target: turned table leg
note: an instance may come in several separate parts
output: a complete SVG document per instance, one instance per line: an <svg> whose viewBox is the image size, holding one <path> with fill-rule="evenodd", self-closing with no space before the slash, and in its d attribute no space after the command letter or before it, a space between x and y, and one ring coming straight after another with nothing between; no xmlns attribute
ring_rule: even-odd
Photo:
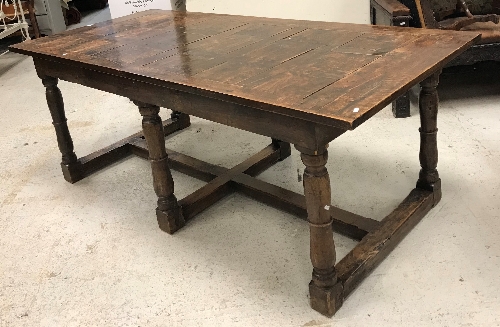
<svg viewBox="0 0 500 327"><path fill-rule="evenodd" d="M58 79L53 77L41 76L42 82L46 89L46 96L47 102L51 115L56 134L59 149L62 155L62 159L61 166L65 180L69 182L74 183L82 178L83 178L83 171L75 153L73 143L67 123L67 119L65 115L64 104L61 92L57 85L58 83Z"/></svg>
<svg viewBox="0 0 500 327"><path fill-rule="evenodd" d="M310 299L312 308L327 316L332 316L342 304L342 287L337 278L337 274L335 269L336 255L332 227L332 219L328 210L331 203L331 192L329 176L328 172L325 166L328 158L328 153L325 147L323 152L311 151L295 146L301 153L301 159L306 167L304 172L303 181L309 225L310 225L310 255L313 268L312 279L309 285Z"/></svg>
<svg viewBox="0 0 500 327"><path fill-rule="evenodd" d="M437 91L437 87L439 80L440 71L421 82L421 90L419 100L419 106L421 125L419 131L421 140L419 157L421 168L417 184L417 188L428 190L434 192L434 204L438 203L441 197L441 181L437 169L438 158L437 137L437 119L439 99Z"/></svg>
<svg viewBox="0 0 500 327"><path fill-rule="evenodd" d="M168 157L166 153L163 127L161 119L158 114L160 109L158 106L148 104L136 101L133 102L139 107L140 114L143 118L142 122L143 132L147 143L152 170L154 189L158 197L158 206L156 211L159 227L164 231L171 234L184 226L184 220L181 209L174 194L174 184L170 170L168 166Z"/></svg>

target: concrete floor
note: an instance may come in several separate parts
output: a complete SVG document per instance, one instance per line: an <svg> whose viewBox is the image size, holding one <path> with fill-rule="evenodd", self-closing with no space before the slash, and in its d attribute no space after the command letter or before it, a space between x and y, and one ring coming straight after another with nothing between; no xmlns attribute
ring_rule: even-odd
<svg viewBox="0 0 500 327"><path fill-rule="evenodd" d="M302 221L240 195L231 195L199 216L172 237L158 230L154 211L156 198L152 188L149 162L138 158L129 158L73 185L64 181L59 167L60 157L44 96L44 89L37 77L31 59L15 54L0 56L0 83L2 99L0 149L0 326L394 326L500 326L500 163L500 68L496 63L445 71L439 90L441 98L439 121L439 169L443 182L443 199L348 299L334 318L329 319L309 309L307 286L311 271L308 250L308 225ZM418 113L414 107L411 118L395 120L387 108L356 130L345 134L330 145L329 169L332 182L332 203L350 211L378 219L388 214L414 186L418 172ZM137 131L140 127L140 116L136 108L126 99L65 82L60 82L77 154L81 156ZM233 166L269 143L266 138L192 117L192 127L167 140L167 147L225 167ZM297 192L303 190L296 173L303 168L295 149L290 157L258 177ZM174 171L177 195L180 199L204 183ZM355 245L354 241L335 234L339 259ZM165 118L170 113L164 108L161 113Z"/></svg>

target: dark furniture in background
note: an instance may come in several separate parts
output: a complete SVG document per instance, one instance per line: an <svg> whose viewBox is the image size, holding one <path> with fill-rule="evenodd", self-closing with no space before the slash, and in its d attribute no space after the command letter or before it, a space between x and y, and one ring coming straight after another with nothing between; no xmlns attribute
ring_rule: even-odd
<svg viewBox="0 0 500 327"><path fill-rule="evenodd" d="M481 40L461 55L447 64L447 67L462 65L470 65L479 62L491 60L500 62L500 27L497 14L500 14L500 0L477 0L467 1L457 9L457 0L371 0L371 24L376 25L405 26L433 29L447 29L478 32L482 34ZM401 118L410 116L410 96L406 94L392 103L394 117Z"/></svg>
<svg viewBox="0 0 500 327"><path fill-rule="evenodd" d="M69 4L69 9L63 8L63 12L66 24L66 25L70 25L80 23L82 15L81 12L92 10L97 10L104 9L108 4L108 0L72 0Z"/></svg>
<svg viewBox="0 0 500 327"><path fill-rule="evenodd" d="M108 0L72 0L73 5L81 11L93 10L104 9L108 4Z"/></svg>
<svg viewBox="0 0 500 327"><path fill-rule="evenodd" d="M468 48L478 38L478 34L419 29L415 30L361 25L152 10L62 33L56 36L13 46L12 51L33 56L36 70L46 89L47 103L52 116L62 160L61 166L66 180L73 183L133 153L151 160L154 189L158 197L156 213L160 229L173 234L189 220L225 196L236 191L307 220L310 231L310 256L313 268L309 288L311 307L330 317L340 308L344 300L355 288L441 199L441 182L437 169L437 86L441 67ZM396 209L381 221L359 216L331 205L331 189L327 163L329 142L362 124L419 81L422 86L420 101L420 171L416 186ZM63 99L57 84L58 78L130 98L137 105L142 118L143 131L83 158L77 158L66 120ZM271 144L262 151L230 169L219 167L165 148L164 136L189 126L189 114L268 137ZM299 194L255 178L257 174L290 155L290 142L299 151L305 167L303 178L304 194ZM209 183L180 201L175 196L171 167ZM337 264L333 230L360 242ZM174 110L171 120L163 123L159 115L160 106Z"/></svg>
<svg viewBox="0 0 500 327"><path fill-rule="evenodd" d="M38 24L35 13L34 6L34 0L22 0L21 3L22 9L20 10L29 21L30 32L33 34L29 37L40 38L40 33ZM12 4L8 7L4 5L2 9L8 19L15 19L15 11L14 4L10 1L8 1ZM16 32L19 33L21 32Z"/></svg>

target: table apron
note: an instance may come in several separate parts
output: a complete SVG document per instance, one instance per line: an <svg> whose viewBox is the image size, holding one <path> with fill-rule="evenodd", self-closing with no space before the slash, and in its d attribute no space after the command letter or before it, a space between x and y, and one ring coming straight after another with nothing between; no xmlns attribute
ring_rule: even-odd
<svg viewBox="0 0 500 327"><path fill-rule="evenodd" d="M49 76L129 98L134 100L156 105L247 131L277 139L313 150L323 149L326 144L345 132L345 130L269 111L186 92L176 90L159 85L160 81L151 80L151 83L127 78L95 70L88 69L74 65L67 65L39 58L34 58L35 66L39 77Z"/></svg>

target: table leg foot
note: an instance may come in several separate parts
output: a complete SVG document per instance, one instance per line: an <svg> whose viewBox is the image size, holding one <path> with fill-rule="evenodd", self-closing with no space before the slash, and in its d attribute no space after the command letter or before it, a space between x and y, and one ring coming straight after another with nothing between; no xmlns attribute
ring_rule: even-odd
<svg viewBox="0 0 500 327"><path fill-rule="evenodd" d="M175 200L175 205L173 205L171 209L167 210L162 210L158 207L156 210L156 214L158 222L159 228L163 231L169 234L173 234L185 225L185 221L182 212L181 208L179 207L175 198L174 198L169 201Z"/></svg>
<svg viewBox="0 0 500 327"><path fill-rule="evenodd" d="M416 187L420 189L427 190L433 192L433 206L437 205L441 199L442 198L441 183L441 179L439 179L431 184L423 183L420 181L417 182Z"/></svg>
<svg viewBox="0 0 500 327"><path fill-rule="evenodd" d="M343 303L343 289L341 283L336 283L333 287L329 287L325 288L317 286L312 280L309 284L310 304L313 309L326 316L331 317L336 313Z"/></svg>
<svg viewBox="0 0 500 327"><path fill-rule="evenodd" d="M84 178L85 176L83 169L83 167L79 162L75 162L77 163L67 164L61 163L61 167L63 174L65 180L73 184L80 180Z"/></svg>

